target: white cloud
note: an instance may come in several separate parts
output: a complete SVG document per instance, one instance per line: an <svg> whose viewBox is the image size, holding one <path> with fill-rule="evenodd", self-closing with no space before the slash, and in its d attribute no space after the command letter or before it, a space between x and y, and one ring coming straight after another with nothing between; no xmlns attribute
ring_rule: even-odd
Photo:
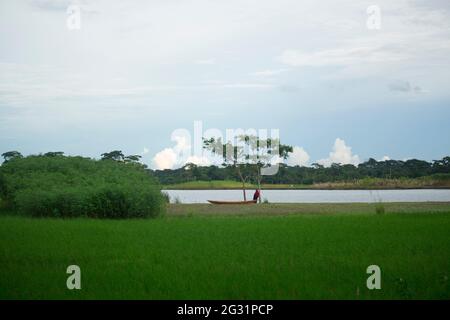
<svg viewBox="0 0 450 320"><path fill-rule="evenodd" d="M191 149L190 142L186 136L180 135L173 135L171 140L176 142L175 146L171 148L166 148L155 155L153 159L153 165L155 169L161 170L168 169L172 169L179 166L186 154L189 154Z"/></svg>
<svg viewBox="0 0 450 320"><path fill-rule="evenodd" d="M174 167L177 162L177 155L173 149L171 148L167 148L157 153L153 159L154 167L159 170L170 169L174 168Z"/></svg>
<svg viewBox="0 0 450 320"><path fill-rule="evenodd" d="M329 166L334 163L345 164L349 164L358 165L360 162L359 156L352 153L351 147L347 146L344 140L337 138L335 141L332 151L329 153L329 157L325 159L318 160L317 163L325 166Z"/></svg>
<svg viewBox="0 0 450 320"><path fill-rule="evenodd" d="M158 170L179 168L188 163L192 163L199 166L209 166L214 162L209 158L202 155L191 155L192 146L187 136L181 135L176 134L172 136L172 140L176 143L174 147L170 148L166 148L155 155L153 159L153 167Z"/></svg>
<svg viewBox="0 0 450 320"><path fill-rule="evenodd" d="M385 157L384 155L380 161L388 161L392 159L388 156L386 154Z"/></svg>
<svg viewBox="0 0 450 320"><path fill-rule="evenodd" d="M186 136L176 135L172 137L172 140L176 142L174 149L175 152L182 153L190 150L191 147L190 142L187 138Z"/></svg>
<svg viewBox="0 0 450 320"><path fill-rule="evenodd" d="M427 77L445 87L450 49L449 34L449 10L442 10L442 3L427 1L427 6L416 4L420 0L378 1L383 13L383 32L370 32L365 26L366 13L363 6L350 0L317 2L312 0L299 1L291 0L261 0L256 7L253 0L210 1L206 0L193 1L79 1L84 8L100 13L89 19L82 19L82 29L78 32L68 32L58 10L64 11L72 1L66 0L0 1L1 28L13 38L21 38L20 42L9 42L7 37L0 42L0 61L14 63L9 73L0 65L0 101L6 104L58 98L57 104L80 96L88 98L123 95L154 96L169 90L181 92L198 90L198 84L211 76L203 65L221 64L223 68L218 71L230 88L265 88L260 84L246 84L244 79L239 79L243 70L257 70L252 75L260 78L272 77L285 71L281 65L272 59L280 54L278 61L291 66L345 66L322 71L328 74L355 75L366 76L370 72L390 78L405 71L414 75L418 70L425 86ZM33 70L48 66L54 69L37 75L25 74L24 65ZM45 14L35 14L36 8L51 10ZM19 22L22 16L28 16L26 25ZM104 52L115 52L105 59ZM189 81L185 80L182 74L189 75ZM258 70L261 64L268 69ZM22 52L34 52L28 56Z"/></svg>
<svg viewBox="0 0 450 320"><path fill-rule="evenodd" d="M163 95L169 92L176 94L183 91L197 92L201 90L208 92L212 89L221 89L225 90L236 89L274 89L275 85L266 83L250 82L240 82L208 81L168 85L153 84L135 85L128 83L124 79L107 75L99 75L92 71L87 70L79 71L74 71L68 68L30 64L5 63L0 61L0 103L10 105L32 103L69 101L75 99L109 98L113 99L122 98L144 97Z"/></svg>
<svg viewBox="0 0 450 320"><path fill-rule="evenodd" d="M319 15L315 18L326 21L327 28L321 31L321 43L312 46L292 44L281 51L276 60L286 65L298 67L329 67L319 70L327 74L322 79L377 77L390 77L400 74L408 74L413 80L424 69L430 77L433 73L442 74L438 66L447 70L449 64L445 62L450 51L450 45L448 41L449 25L448 18L449 10L442 10L437 3L433 4L428 8L416 5L415 1L401 0L395 2L382 1L377 3L382 11L382 31L370 31L358 22L362 17L356 7L346 2L340 2L325 12L323 16Z"/></svg>
<svg viewBox="0 0 450 320"><path fill-rule="evenodd" d="M290 154L288 159L287 159L286 163L291 166L307 166L309 163L310 157L308 153L301 147L295 146L292 153Z"/></svg>

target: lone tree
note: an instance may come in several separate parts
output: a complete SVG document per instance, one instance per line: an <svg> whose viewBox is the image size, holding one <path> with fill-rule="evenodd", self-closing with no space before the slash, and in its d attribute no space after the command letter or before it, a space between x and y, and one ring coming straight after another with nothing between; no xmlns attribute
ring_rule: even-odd
<svg viewBox="0 0 450 320"><path fill-rule="evenodd" d="M244 201L246 201L246 183L253 177L257 183L258 189L260 189L263 175L276 174L278 167L270 169L271 167L276 166L281 159L286 159L292 151L292 147L287 145L281 145L278 139L260 139L259 137L248 135L240 135L235 138L235 143L229 142L223 143L221 138L211 138L209 139L203 138L203 147L214 155L223 157L223 166L233 168L241 181Z"/></svg>
<svg viewBox="0 0 450 320"><path fill-rule="evenodd" d="M4 159L4 162L2 163L6 163L16 158L23 158L22 154L20 152L16 151L10 151L6 152L1 155Z"/></svg>
<svg viewBox="0 0 450 320"><path fill-rule="evenodd" d="M212 154L217 156L221 156L223 161L222 166L226 167L233 168L238 176L242 183L242 188L244 201L246 201L246 189L245 185L251 176L247 166L246 166L245 162L246 156L245 158L244 150L242 146L234 145L231 142L223 143L221 138L211 138L209 139L203 138L203 148L207 150Z"/></svg>
<svg viewBox="0 0 450 320"><path fill-rule="evenodd" d="M278 171L278 165L282 160L286 160L293 151L293 146L280 144L280 139L260 139L259 137L251 135L241 135L237 138L244 146L245 152L247 156L247 165L252 169L252 174L255 179L258 189L261 190L261 183L264 175L275 175ZM261 195L259 198L259 202L261 202Z"/></svg>

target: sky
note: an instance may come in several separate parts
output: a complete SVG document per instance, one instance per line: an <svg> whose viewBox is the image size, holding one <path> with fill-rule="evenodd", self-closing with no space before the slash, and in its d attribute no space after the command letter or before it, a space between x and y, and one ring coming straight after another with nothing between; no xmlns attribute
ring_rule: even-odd
<svg viewBox="0 0 450 320"><path fill-rule="evenodd" d="M194 154L194 125L200 120L204 130L215 128L225 133L227 129L278 129L282 143L294 146L289 165L345 163L357 164L370 158L379 160L416 158L430 161L450 154L450 2L446 0L376 0L368 1L340 0L131 0L127 1L103 0L1 0L0 8L0 153L16 149L25 155L54 151L99 158L101 153L118 149L127 154L140 154L150 167L159 169L179 167L188 161L205 166L213 161L205 155ZM191 133L191 139L175 134L184 128Z"/></svg>

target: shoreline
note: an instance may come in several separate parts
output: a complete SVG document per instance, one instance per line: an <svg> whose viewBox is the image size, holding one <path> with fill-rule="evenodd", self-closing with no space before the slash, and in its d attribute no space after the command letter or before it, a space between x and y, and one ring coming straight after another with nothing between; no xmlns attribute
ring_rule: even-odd
<svg viewBox="0 0 450 320"><path fill-rule="evenodd" d="M449 190L450 187L446 186L437 186L415 187L351 187L347 188L331 187L287 187L281 186L279 187L276 186L272 187L261 187L261 190L329 190L327 191L336 190L349 190L347 191L364 190L370 191L373 190ZM176 187L168 186L169 187L163 186L161 191L168 190L174 191L179 190L192 190L196 191L219 190L242 190L242 188L234 187L220 187L222 186L214 187L184 187L180 186ZM246 187L245 190L252 190L256 188Z"/></svg>
<svg viewBox="0 0 450 320"><path fill-rule="evenodd" d="M260 187L263 190L400 190L429 189L450 189L450 176L443 179L439 179L426 177L411 179L384 179L374 178L348 181L326 182L318 182L310 184L296 183L262 183ZM193 180L179 183L169 183L161 184L163 190L242 190L242 183L234 180ZM247 190L257 189L257 185L253 183L246 183L245 188Z"/></svg>

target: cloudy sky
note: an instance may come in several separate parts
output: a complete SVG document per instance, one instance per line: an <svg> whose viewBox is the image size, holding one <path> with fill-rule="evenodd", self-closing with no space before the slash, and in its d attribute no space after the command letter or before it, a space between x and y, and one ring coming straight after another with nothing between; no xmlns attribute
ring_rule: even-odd
<svg viewBox="0 0 450 320"><path fill-rule="evenodd" d="M224 131L228 128L279 129L281 141L296 146L290 164L330 163L337 162L356 164L371 157L400 159L417 158L428 160L441 158L450 153L450 2L446 0L377 0L373 1L335 0L132 0L128 1L94 0L1 0L0 8L0 151L18 150L24 154L54 151L97 157L103 152L118 149L127 154L144 154L144 162L156 168L175 167L184 161L177 158L180 150L192 161L205 164L205 159L190 154L192 143L171 134L178 128L193 130L194 121L202 121L203 129L216 128ZM374 17L373 4L380 10L379 28L374 28ZM74 23L74 6L80 9L80 30Z"/></svg>

